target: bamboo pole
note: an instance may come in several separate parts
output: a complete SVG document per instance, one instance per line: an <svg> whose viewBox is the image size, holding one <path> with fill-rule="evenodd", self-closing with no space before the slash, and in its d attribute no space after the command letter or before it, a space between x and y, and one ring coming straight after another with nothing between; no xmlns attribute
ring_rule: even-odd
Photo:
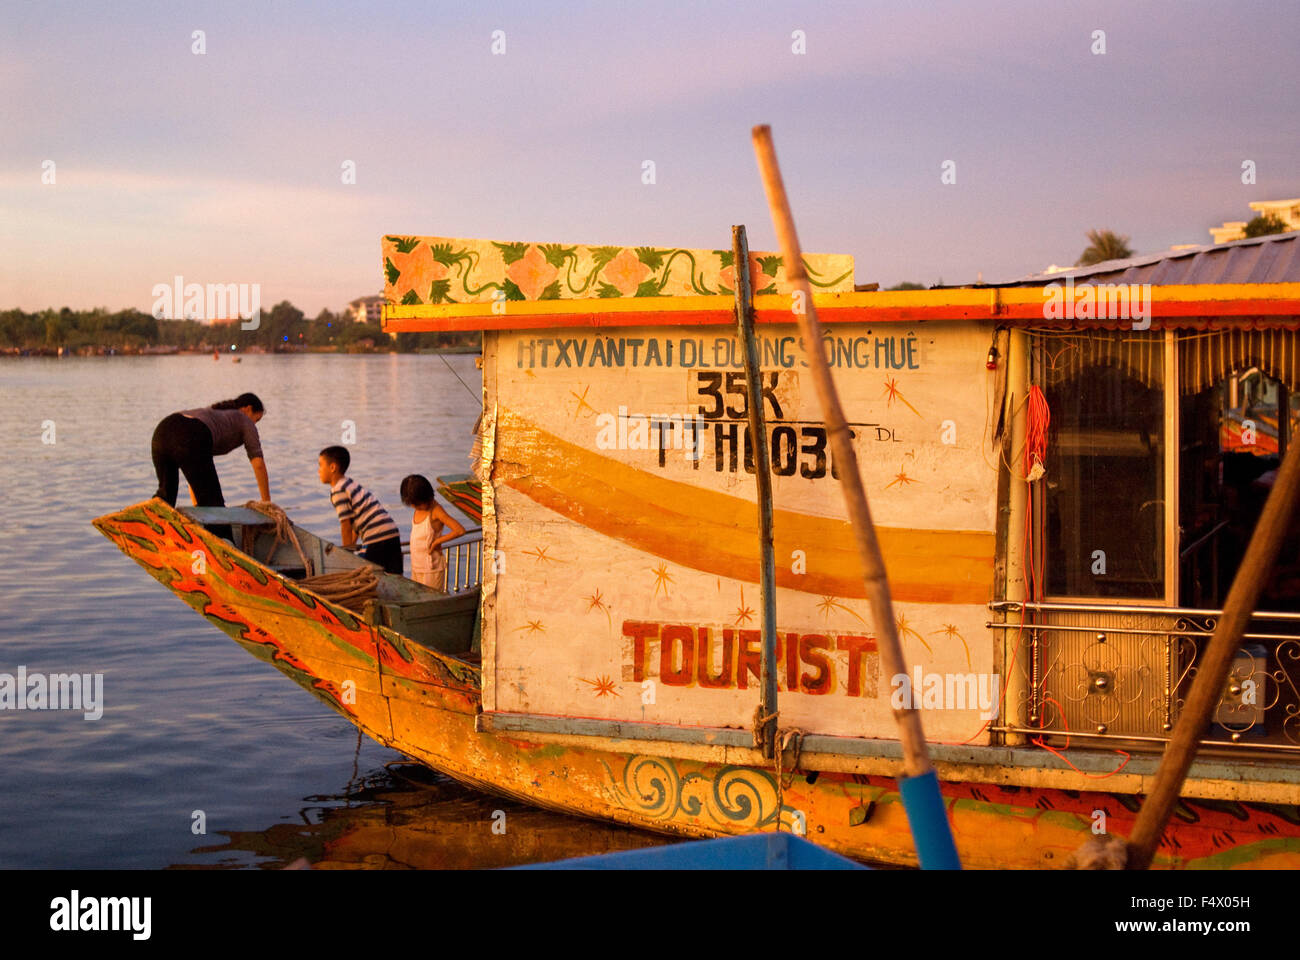
<svg viewBox="0 0 1300 960"><path fill-rule="evenodd" d="M864 581L876 630L879 653L886 677L907 676L884 564L844 413L821 346L822 339L811 288L772 141L770 127L761 124L752 130L760 171L789 281L795 288L796 302L791 304L803 339L803 346L840 476L841 486L864 573ZM935 774L930 762L921 720L913 698L910 706L892 710L900 732L905 777L898 781L922 867L955 868L960 867Z"/></svg>
<svg viewBox="0 0 1300 960"><path fill-rule="evenodd" d="M760 381L761 371L754 335L754 314L752 284L746 231L744 225L732 226L732 243L736 281L735 296L738 334L743 351L746 377L749 429L752 438L759 514L760 554L760 598L763 610L760 721L756 733L760 732L764 756L771 759L779 748L776 744L778 710L772 484Z"/></svg>
<svg viewBox="0 0 1300 960"><path fill-rule="evenodd" d="M1151 790L1143 804L1128 842L1127 869L1146 869L1153 859L1159 840L1179 798L1184 780L1198 750L1199 740L1223 694L1228 675L1260 595L1271 574L1282 540L1287 534L1300 487L1300 443L1290 444L1227 598L1219 621L1203 656L1184 707L1177 720Z"/></svg>
<svg viewBox="0 0 1300 960"><path fill-rule="evenodd" d="M814 386L822 409L833 454L839 466L841 486L864 571L864 580L873 618L879 634L879 651L886 678L908 674L898 637L886 573L854 450L834 383L821 348L822 335L791 212L775 154L769 126L754 127L753 137L763 181L789 281L802 296L804 310L795 310ZM905 771L908 776L919 776L931 770L919 711L914 707L893 710L902 738Z"/></svg>

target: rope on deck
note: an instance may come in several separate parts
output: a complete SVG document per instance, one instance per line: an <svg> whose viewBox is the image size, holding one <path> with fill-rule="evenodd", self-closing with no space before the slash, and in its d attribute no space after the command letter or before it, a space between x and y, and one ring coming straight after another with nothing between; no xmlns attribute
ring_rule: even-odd
<svg viewBox="0 0 1300 960"><path fill-rule="evenodd" d="M275 538L267 555L267 560L274 556L275 551L281 543L291 543L302 560L306 578L311 578L314 568L302 549L294 531L293 526L284 510L274 503L267 501L247 501L244 507L262 514L273 521ZM244 531L244 551L252 555L252 539L254 531L245 526Z"/></svg>
<svg viewBox="0 0 1300 960"><path fill-rule="evenodd" d="M274 524L274 540L267 556L271 557L282 542L292 544L303 564L305 576L298 582L305 588L327 600L363 614L366 601L377 597L378 578L373 567L368 565L350 570L314 575L314 566L305 554L294 531L293 525L282 508L272 502L260 501L248 501L245 507L267 516ZM253 529L245 527L245 552L252 554Z"/></svg>
<svg viewBox="0 0 1300 960"><path fill-rule="evenodd" d="M378 578L372 567L367 566L345 571L340 571L303 579L300 583L303 587L332 602L361 613L367 600L376 598Z"/></svg>

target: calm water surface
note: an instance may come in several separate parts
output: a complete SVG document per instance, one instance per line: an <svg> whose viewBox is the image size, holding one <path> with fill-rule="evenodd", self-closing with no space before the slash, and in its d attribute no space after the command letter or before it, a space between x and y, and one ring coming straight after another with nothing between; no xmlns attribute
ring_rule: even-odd
<svg viewBox="0 0 1300 960"><path fill-rule="evenodd" d="M318 449L341 441L345 419L356 424L350 475L374 492L408 536L411 517L396 494L403 475L464 473L479 401L455 377L477 392L481 381L472 356L245 356L240 364L205 357L0 359L0 480L8 521L0 544L0 672L103 673L105 712L94 722L75 712L0 710L0 761L8 775L0 797L0 867L120 868L278 866L303 856L319 867L349 868L502 866L662 843L664 837L548 814L468 790L359 735L352 725L279 673L254 659L199 617L89 525L92 518L151 497L156 487L148 450L153 428L167 414L251 391L268 407L259 428L274 498L299 523L338 540L338 523L316 471ZM256 484L242 448L216 460L227 504L258 498ZM504 837L491 830L494 810L506 810L508 828ZM195 834L195 810L204 812L207 833Z"/></svg>

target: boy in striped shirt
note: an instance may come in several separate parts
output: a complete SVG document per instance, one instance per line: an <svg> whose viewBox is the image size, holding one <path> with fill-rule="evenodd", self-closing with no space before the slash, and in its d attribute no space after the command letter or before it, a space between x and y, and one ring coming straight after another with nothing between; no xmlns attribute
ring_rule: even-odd
<svg viewBox="0 0 1300 960"><path fill-rule="evenodd" d="M350 454L343 446L329 446L319 453L319 479L331 487L331 501L338 513L344 547L351 547L359 541L363 546L359 556L384 568L388 572L402 576L403 566L399 529L391 517L382 507L370 492L345 475L350 463Z"/></svg>

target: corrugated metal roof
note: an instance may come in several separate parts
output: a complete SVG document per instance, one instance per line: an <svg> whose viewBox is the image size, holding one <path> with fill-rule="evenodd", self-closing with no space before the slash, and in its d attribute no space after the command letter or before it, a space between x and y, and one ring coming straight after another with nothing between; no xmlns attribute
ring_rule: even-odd
<svg viewBox="0 0 1300 960"><path fill-rule="evenodd" d="M1021 279L986 285L998 287L1038 286L1071 278L1078 282L1177 284L1263 283L1300 282L1300 230L1287 233L1107 262L1051 273L1035 274Z"/></svg>

